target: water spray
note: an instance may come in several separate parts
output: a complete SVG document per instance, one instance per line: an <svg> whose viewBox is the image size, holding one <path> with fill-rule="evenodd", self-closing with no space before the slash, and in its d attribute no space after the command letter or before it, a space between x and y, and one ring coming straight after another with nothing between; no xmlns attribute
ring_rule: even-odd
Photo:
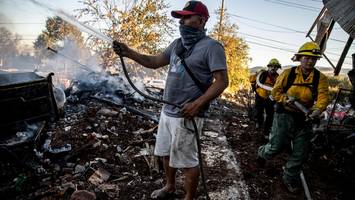
<svg viewBox="0 0 355 200"><path fill-rule="evenodd" d="M109 44L113 44L114 40L98 31L92 27L88 25L84 24L80 22L74 17L70 15L59 9L53 8L50 6L39 2L35 0L29 0L34 4L50 11L64 20L69 23L76 27L82 31L87 33L109 43ZM129 83L134 90L138 93L144 97L153 101L161 102L162 103L171 105L179 108L183 108L183 105L178 105L174 103L160 99L152 97L140 91L134 84L130 78L123 59L122 55L119 55L123 70L126 77ZM198 150L198 155L200 171L205 194L207 200L210 200L207 190L207 188L203 168L202 156L201 149L201 143L196 123L193 118L192 121L196 138ZM49 47L47 49L56 53L60 54L68 59L73 60L68 57ZM77 63L77 61L73 61Z"/></svg>
<svg viewBox="0 0 355 200"><path fill-rule="evenodd" d="M60 55L65 58L77 64L83 69L89 72L90 72L94 71L92 70L87 66L83 64L82 64L79 62L65 55L50 47L47 47L47 50L49 50L59 55Z"/></svg>
<svg viewBox="0 0 355 200"><path fill-rule="evenodd" d="M111 44L112 44L113 40L113 39L103 34L92 27L89 26L76 20L76 18L64 12L63 10L54 8L50 6L39 2L35 0L30 0L32 3L38 6L48 10L52 12L54 14L60 17L67 22L78 28L78 29L107 42Z"/></svg>

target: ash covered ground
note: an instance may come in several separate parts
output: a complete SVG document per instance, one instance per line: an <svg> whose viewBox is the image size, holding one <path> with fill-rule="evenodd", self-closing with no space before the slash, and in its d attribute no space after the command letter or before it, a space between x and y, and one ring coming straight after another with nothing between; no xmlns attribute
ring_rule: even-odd
<svg viewBox="0 0 355 200"><path fill-rule="evenodd" d="M149 199L152 191L163 186L164 182L161 162L152 155L157 127L154 116L159 116L161 105L147 100L143 101L127 100L124 104L118 104L86 94L82 94L68 100L64 108L65 112L64 116L55 123L47 123L41 132L37 147L32 143L10 148L2 148L0 183L0 193L3 199L69 199L74 191L84 191L96 196L96 199ZM236 103L220 99L213 103L204 127L204 132L201 136L203 160L208 191L210 199L305 199L303 192L297 195L289 194L283 187L281 181L282 166L287 158L287 152L270 161L264 168L258 167L255 162L257 148L265 142L262 136L262 131L255 128L254 123L248 116L247 101L250 97L240 96ZM313 199L354 199L355 175L347 170L354 166L353 160L346 162L336 154L328 154L311 156L304 168L304 173ZM176 200L184 197L182 174L179 170L177 182L178 186ZM200 184L197 199L205 199L202 184ZM47 141L47 151L43 146ZM138 113L143 112L145 116Z"/></svg>

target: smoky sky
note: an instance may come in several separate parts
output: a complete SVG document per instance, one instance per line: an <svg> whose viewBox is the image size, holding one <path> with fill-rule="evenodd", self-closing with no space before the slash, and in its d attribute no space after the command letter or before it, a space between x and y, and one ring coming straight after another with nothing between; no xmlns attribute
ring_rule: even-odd
<svg viewBox="0 0 355 200"><path fill-rule="evenodd" d="M11 23L11 20L7 17L1 12L2 8L1 4L2 5L0 1L0 26L1 25L8 23Z"/></svg>
<svg viewBox="0 0 355 200"><path fill-rule="evenodd" d="M5 6L6 8L5 3L7 1L4 2L0 0L0 27L4 27L8 29L11 28L12 24L11 23L12 21L5 15L3 11L6 9Z"/></svg>

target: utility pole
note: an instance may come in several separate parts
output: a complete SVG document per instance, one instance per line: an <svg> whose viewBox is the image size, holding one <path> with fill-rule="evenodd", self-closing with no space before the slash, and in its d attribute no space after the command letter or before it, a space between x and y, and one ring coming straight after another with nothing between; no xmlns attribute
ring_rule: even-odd
<svg viewBox="0 0 355 200"><path fill-rule="evenodd" d="M218 41L220 41L221 37L222 28L222 24L224 15L224 0L222 0L222 3L220 11L220 18L219 22L218 35Z"/></svg>

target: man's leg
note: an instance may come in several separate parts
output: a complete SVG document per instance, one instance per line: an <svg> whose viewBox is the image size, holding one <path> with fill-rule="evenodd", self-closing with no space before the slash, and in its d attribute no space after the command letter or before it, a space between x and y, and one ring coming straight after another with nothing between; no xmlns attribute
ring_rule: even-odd
<svg viewBox="0 0 355 200"><path fill-rule="evenodd" d="M274 103L270 100L268 99L265 104L266 118L264 128L264 135L269 136L270 131L272 126L274 113Z"/></svg>
<svg viewBox="0 0 355 200"><path fill-rule="evenodd" d="M282 151L285 146L290 144L291 139L291 135L294 130L294 122L292 116L289 115L284 113L276 113L274 117L272 128L270 135L270 139L268 143L266 145L259 147L258 152L258 157L268 160L272 158L277 154Z"/></svg>
<svg viewBox="0 0 355 200"><path fill-rule="evenodd" d="M312 134L309 130L310 130L310 127L307 127L302 130L298 132L293 141L293 148L292 153L289 158L285 166L283 177L284 182L290 184L295 187L300 187L301 185L300 177L300 173L303 164L307 159L310 147L310 142Z"/></svg>
<svg viewBox="0 0 355 200"><path fill-rule="evenodd" d="M172 150L170 154L170 161L169 166L183 169L185 177L185 181L184 185L186 193L185 200L189 200L195 198L196 193L198 184L199 170L198 147L197 149L196 135L191 120L182 119L175 129L175 136L172 143ZM202 132L203 122L203 118L195 118L196 123L199 134Z"/></svg>
<svg viewBox="0 0 355 200"><path fill-rule="evenodd" d="M172 135L169 128L169 117L167 117L162 111L160 118L158 130L156 143L154 153L157 156L161 157L163 160L163 165L165 173L166 181L166 183L164 187L160 189L156 190L151 194L151 198L154 199L163 199L168 197L172 195L175 190L175 179L176 169L174 168L169 167L170 151L170 146L172 139Z"/></svg>
<svg viewBox="0 0 355 200"><path fill-rule="evenodd" d="M256 93L255 97L255 101L256 119L257 124L256 125L257 127L255 128L261 128L263 126L264 120L264 99L258 95Z"/></svg>
<svg viewBox="0 0 355 200"><path fill-rule="evenodd" d="M162 199L167 198L174 194L176 187L175 183L176 169L169 166L169 161L170 157L169 156L165 156L161 158L163 159L163 165L166 179L166 183L164 187L160 189L153 191L152 195L151 193L151 198L154 199Z"/></svg>
<svg viewBox="0 0 355 200"><path fill-rule="evenodd" d="M164 158L163 156L163 163L166 179L166 184L164 188L164 190L170 193L174 192L175 190L175 182L176 172L176 168L173 168L169 166L169 161L170 157L169 156L165 156Z"/></svg>
<svg viewBox="0 0 355 200"><path fill-rule="evenodd" d="M197 189L198 184L199 172L199 166L195 166L197 167L189 168L185 168L184 170L185 180L184 187L186 192L185 199L183 200L191 200L195 197Z"/></svg>

